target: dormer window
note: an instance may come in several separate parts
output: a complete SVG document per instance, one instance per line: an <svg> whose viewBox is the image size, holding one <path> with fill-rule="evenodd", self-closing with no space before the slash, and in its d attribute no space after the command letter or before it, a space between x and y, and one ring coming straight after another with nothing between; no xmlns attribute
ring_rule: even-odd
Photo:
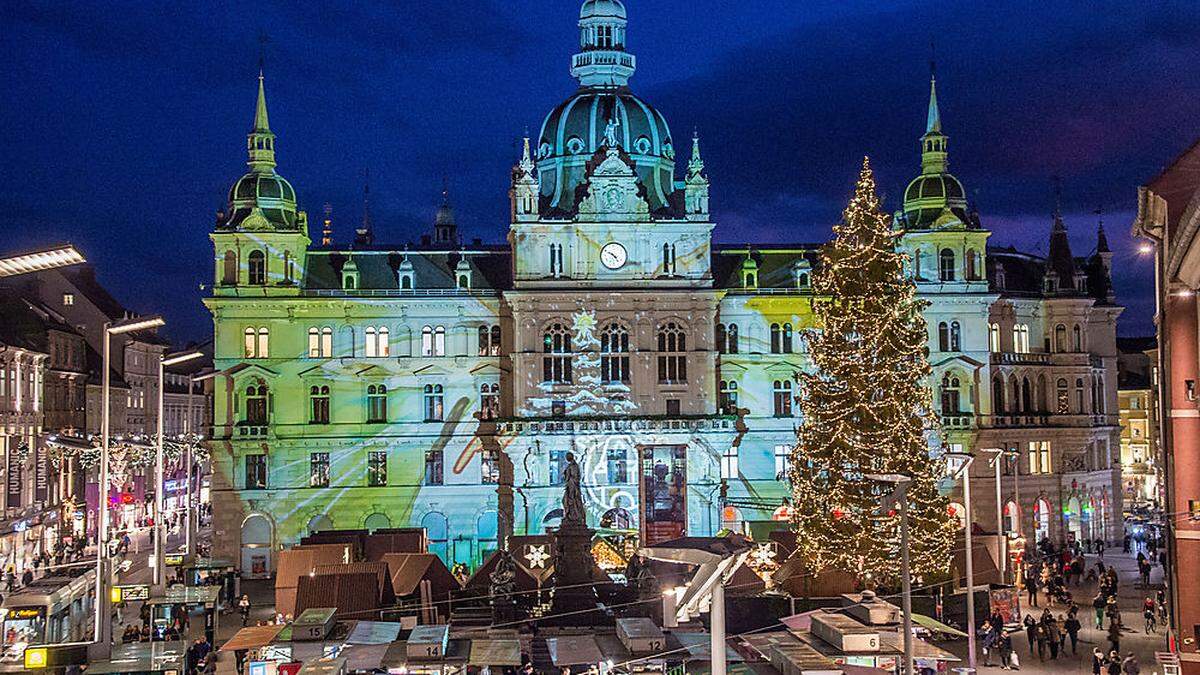
<svg viewBox="0 0 1200 675"><path fill-rule="evenodd" d="M343 275L343 288L346 290L355 290L357 286L357 281L355 275L349 274Z"/></svg>
<svg viewBox="0 0 1200 675"><path fill-rule="evenodd" d="M399 274L399 287L403 290L410 290L414 289L414 275L412 271L401 271Z"/></svg>
<svg viewBox="0 0 1200 675"><path fill-rule="evenodd" d="M757 262L751 257L747 257L742 266L742 276L743 288L748 289L756 289L758 285L757 266Z"/></svg>
<svg viewBox="0 0 1200 675"><path fill-rule="evenodd" d="M797 288L802 289L809 289L811 286L811 268L808 260L800 260L795 263L793 267L793 272Z"/></svg>
<svg viewBox="0 0 1200 675"><path fill-rule="evenodd" d="M457 275L457 288L465 290L470 288L470 272L459 272Z"/></svg>
<svg viewBox="0 0 1200 675"><path fill-rule="evenodd" d="M1056 293L1059 287L1057 273L1051 272L1046 274L1044 281L1044 291L1047 293Z"/></svg>

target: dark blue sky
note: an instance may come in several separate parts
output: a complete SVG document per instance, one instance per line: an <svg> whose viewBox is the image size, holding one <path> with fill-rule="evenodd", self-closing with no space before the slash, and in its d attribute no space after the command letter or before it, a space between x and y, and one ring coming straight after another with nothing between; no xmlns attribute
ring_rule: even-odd
<svg viewBox="0 0 1200 675"><path fill-rule="evenodd" d="M268 96L281 173L292 181L315 227L324 202L333 204L338 236L347 239L361 214L362 171L369 167L377 240L406 241L428 229L445 176L464 236L499 243L507 230L507 181L523 127L536 132L545 114L574 89L567 65L577 46L577 0L489 2L409 2L299 3L288 1L176 3L10 2L0 4L0 76L7 99L0 109L0 225L6 250L70 239L85 251L115 295L139 311L165 311L177 339L204 337L210 329L198 286L211 280L209 231L230 183L244 171L244 138L252 118L260 38L264 32ZM1127 306L1122 334L1150 333L1151 272L1128 235L1137 188L1200 134L1200 15L1193 3L935 2L629 0L629 48L640 60L632 88L665 114L678 141L698 127L712 184L712 203L719 242L821 241L847 199L862 155L871 154L890 208L918 167L917 137L923 132L931 39L936 45L939 93L953 171L962 180L997 242L1045 252L1054 174L1063 177L1063 206L1076 255L1093 249L1097 207L1102 207L1116 258L1118 295Z"/></svg>

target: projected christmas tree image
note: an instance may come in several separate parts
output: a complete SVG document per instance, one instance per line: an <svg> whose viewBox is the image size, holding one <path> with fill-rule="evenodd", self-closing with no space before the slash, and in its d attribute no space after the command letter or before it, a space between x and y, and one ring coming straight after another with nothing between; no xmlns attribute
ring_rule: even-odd
<svg viewBox="0 0 1200 675"><path fill-rule="evenodd" d="M799 375L801 418L791 471L799 552L812 570L834 569L855 574L868 586L892 580L898 572L897 557L899 533L898 513L879 513L881 485L865 478L864 474L899 473L914 478L909 492L913 574L935 573L947 569L954 530L947 500L938 494L937 482L943 473L939 463L930 457L929 433L936 423L931 408L926 326L921 314L925 303L917 298L914 283L903 275L904 255L896 251L888 216L881 211L869 162L865 159L854 195L835 231L835 239L822 253L822 264L815 282L818 297L813 306L822 329L809 334L814 371Z"/></svg>

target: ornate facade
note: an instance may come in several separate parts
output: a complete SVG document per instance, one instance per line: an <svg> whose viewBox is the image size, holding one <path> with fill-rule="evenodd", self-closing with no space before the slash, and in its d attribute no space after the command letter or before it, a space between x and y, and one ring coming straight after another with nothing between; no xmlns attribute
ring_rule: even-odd
<svg viewBox="0 0 1200 675"><path fill-rule="evenodd" d="M637 61L626 49L626 14L620 0L586 0L579 21L581 49L571 63L581 88L551 111L513 169L508 243L501 245L460 244L448 203L437 214L434 236L420 246L385 247L361 236L354 247L314 246L292 187L278 172L261 76L247 171L234 185L212 233L215 286L207 305L214 315L216 366L213 449L216 556L238 559L245 574L269 574L276 549L320 528L426 527L432 549L451 562L479 563L509 533L537 533L560 520L561 481L568 451L579 458L589 525L638 532L644 541L770 524L786 501L785 464L795 439L794 373L806 366L805 331L813 328L810 286L819 246L717 246L712 243L708 177L695 136L681 180L676 175L676 144L665 117L629 89ZM929 301L930 347L948 440L965 448L1014 447L1022 452L1019 501L1008 478L1012 518L1027 533L1113 537L1119 513L1114 318L1105 254L1084 261L1071 255L1061 219L1055 217L1049 258L987 249L988 232L968 209L961 184L950 174L936 95L931 96L920 174L909 187L896 221L921 292ZM1087 516L1069 517L1074 501L1088 505ZM987 508L975 514L987 526Z"/></svg>

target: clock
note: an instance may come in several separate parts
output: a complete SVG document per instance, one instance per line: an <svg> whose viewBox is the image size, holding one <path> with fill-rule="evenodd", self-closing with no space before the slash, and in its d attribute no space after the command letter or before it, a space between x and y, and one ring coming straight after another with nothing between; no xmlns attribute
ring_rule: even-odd
<svg viewBox="0 0 1200 675"><path fill-rule="evenodd" d="M603 246L600 253L601 261L604 266L611 270L616 270L624 266L627 261L627 252L623 245L617 242L611 242Z"/></svg>

